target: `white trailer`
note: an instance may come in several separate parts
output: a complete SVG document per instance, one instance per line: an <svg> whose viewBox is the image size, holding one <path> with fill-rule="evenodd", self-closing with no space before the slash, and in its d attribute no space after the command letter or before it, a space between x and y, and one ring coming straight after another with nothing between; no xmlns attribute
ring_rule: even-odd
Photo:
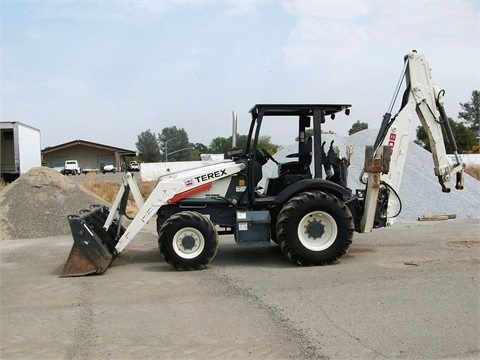
<svg viewBox="0 0 480 360"><path fill-rule="evenodd" d="M40 130L19 122L0 122L0 175L3 180L8 181L12 181L28 171L32 168L41 166L41 155Z"/></svg>

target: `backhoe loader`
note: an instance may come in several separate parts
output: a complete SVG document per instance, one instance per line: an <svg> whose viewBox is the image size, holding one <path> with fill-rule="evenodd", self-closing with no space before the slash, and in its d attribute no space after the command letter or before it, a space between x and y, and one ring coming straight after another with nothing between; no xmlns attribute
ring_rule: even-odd
<svg viewBox="0 0 480 360"><path fill-rule="evenodd" d="M123 176L120 190L111 208L95 205L77 215L68 216L74 242L61 276L66 277L103 273L149 220L156 214L159 250L166 262L180 270L192 270L205 268L216 255L219 235L232 234L238 244L276 243L288 260L296 264L306 266L332 264L345 253L352 241L354 232L369 232L373 229L390 225L398 212L399 191L414 113L416 112L427 134L431 146L435 172L443 192L448 192L453 187L463 189L463 165L455 149L455 162L449 163L444 144L444 133L454 148L455 143L444 108L444 93L432 81L429 64L423 55L413 51L405 55L403 71L388 110L384 116L375 144L366 147L363 180L366 188L353 190L348 187L348 173L349 157L340 158L331 143L328 152L322 140L322 126L330 118L350 113L351 104L257 104L250 109L251 121L245 149L233 148L229 153L231 159L162 176L148 198L144 200L132 175L128 172ZM259 147L262 125L265 121L275 121L277 127L292 119L297 123L298 151L287 156L290 161L279 162L267 151ZM258 186L262 173L262 166L268 161L274 161L279 169L276 177L267 178L263 189ZM131 194L140 209L128 226L123 226L127 200ZM404 79L406 86L400 109L395 116L391 113ZM313 136L306 136L307 130L313 127Z"/></svg>

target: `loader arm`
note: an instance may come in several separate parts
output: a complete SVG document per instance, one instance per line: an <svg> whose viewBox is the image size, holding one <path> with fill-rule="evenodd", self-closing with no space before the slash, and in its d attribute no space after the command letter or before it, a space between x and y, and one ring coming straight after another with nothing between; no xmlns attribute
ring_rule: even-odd
<svg viewBox="0 0 480 360"><path fill-rule="evenodd" d="M163 205L175 203L184 198L207 190L212 186L212 182L227 177L234 175L243 169L245 165L232 162L224 162L208 166L180 172L167 176L165 180L160 179L155 188L139 209L138 213L120 238L115 248L116 252L119 253L130 243L135 236L159 209ZM130 187L139 192L136 182L130 181ZM126 174L127 178L132 175Z"/></svg>
<svg viewBox="0 0 480 360"><path fill-rule="evenodd" d="M130 173L126 173L122 180L122 184L110 211L105 207L96 207L91 210L82 212L80 216L74 215L69 216L74 244L63 270L61 277L79 276L103 273L110 265L114 258L132 241L135 236L159 209L163 205L175 203L186 197L192 196L208 190L215 181L232 176L245 168L245 164L231 161L226 161L218 163L170 174L161 178L148 198L144 202L137 184ZM139 211L125 230L122 225L122 219L125 215L126 204L131 191Z"/></svg>
<svg viewBox="0 0 480 360"><path fill-rule="evenodd" d="M374 145L374 158L378 159L383 158L384 147L388 147L390 151L388 171L372 172L365 170L368 175L366 197L366 203L370 201L374 203L378 196L378 181L375 174L381 173L380 180L396 193L399 193L407 152L410 142L412 124L415 112L428 136L434 164L434 173L437 177L443 192L450 192L452 185L452 181L455 181L455 189L463 190L463 170L466 165L460 162L455 142L444 108L444 91L439 89L433 82L429 65L423 54L412 51L405 58L405 62L401 77L388 111L384 116L380 131ZM399 205L399 199L395 196L389 196L387 211L388 224L393 223L393 218L398 211ZM392 119L391 112L404 77L406 84L406 88L403 98L402 105L398 113ZM363 231L371 231L376 206L371 206L370 209L365 208L363 219L364 226ZM444 133L454 149L455 161L452 165L447 155L444 142Z"/></svg>

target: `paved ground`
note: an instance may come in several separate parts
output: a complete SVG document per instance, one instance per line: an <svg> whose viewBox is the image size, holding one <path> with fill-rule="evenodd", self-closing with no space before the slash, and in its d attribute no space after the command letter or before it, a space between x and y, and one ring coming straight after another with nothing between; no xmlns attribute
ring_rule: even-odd
<svg viewBox="0 0 480 360"><path fill-rule="evenodd" d="M413 359L480 359L480 238L480 222L449 220L434 222L406 222L368 234L356 234L350 253L333 266L303 268L289 264L276 245L238 247L229 236L223 238L216 257L206 271L176 272L159 257L153 223L146 226L104 275L78 278L58 278L73 242L70 237L0 241L1 269L1 345L0 358L5 359L317 359L379 359L390 358Z"/></svg>

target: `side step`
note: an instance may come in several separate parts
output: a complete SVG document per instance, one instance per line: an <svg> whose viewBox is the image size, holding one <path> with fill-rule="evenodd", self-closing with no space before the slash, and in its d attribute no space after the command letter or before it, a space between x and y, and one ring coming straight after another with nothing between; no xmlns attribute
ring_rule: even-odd
<svg viewBox="0 0 480 360"><path fill-rule="evenodd" d="M114 221L107 231L103 227L110 212L108 206L92 205L90 210L84 210L80 211L80 215L69 215L68 218L74 242L70 253L60 277L68 277L83 276L93 274L100 274L106 271L112 262L116 254L115 247L125 230L124 226L119 226L118 221Z"/></svg>

